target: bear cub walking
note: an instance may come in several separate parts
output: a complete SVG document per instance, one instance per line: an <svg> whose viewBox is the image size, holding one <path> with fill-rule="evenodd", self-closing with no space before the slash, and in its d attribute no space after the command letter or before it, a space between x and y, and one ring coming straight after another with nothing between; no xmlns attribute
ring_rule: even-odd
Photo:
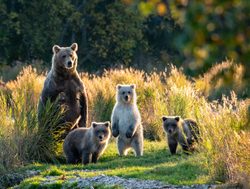
<svg viewBox="0 0 250 189"><path fill-rule="evenodd" d="M136 100L136 96L135 85L121 85L117 85L116 98L116 103L113 110L111 118L112 128L112 134L114 137L118 137L117 142L118 151L120 156L127 155L129 148L133 148L136 156L143 156L143 128L141 122L141 117L137 105Z"/></svg>
<svg viewBox="0 0 250 189"><path fill-rule="evenodd" d="M89 128L78 128L70 132L65 139L63 146L63 149L66 156L67 163L73 164L78 163L82 161L83 164L87 164L91 162L96 163L99 158L102 154L106 148L111 135L110 122L108 121L106 122L101 122L95 123L97 122L92 122L92 126Z"/></svg>
<svg viewBox="0 0 250 189"><path fill-rule="evenodd" d="M162 117L163 123L163 127L165 132L167 136L168 144L171 154L176 154L176 151L178 143L182 146L182 148L185 153L189 153L193 151L194 149L193 145L195 141L198 142L198 136L197 136L199 133L197 124L194 120L190 119L184 119L184 120L178 116L173 116L175 117L169 116L164 116Z"/></svg>

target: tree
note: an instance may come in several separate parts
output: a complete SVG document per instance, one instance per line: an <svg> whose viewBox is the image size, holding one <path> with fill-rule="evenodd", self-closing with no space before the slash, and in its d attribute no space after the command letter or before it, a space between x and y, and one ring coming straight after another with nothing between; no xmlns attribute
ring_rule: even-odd
<svg viewBox="0 0 250 189"><path fill-rule="evenodd" d="M187 1L178 1L175 5L176 10L179 11L178 19L179 20L183 30L182 34L177 37L175 41L176 45L179 49L179 51L183 53L188 63L188 69L194 73L200 73L200 71L206 71L212 64L223 61L227 58L244 64L246 69L250 68L247 65L250 59L250 45L249 47L250 39L250 2L243 0L234 0L230 1L224 0L221 1L209 0L204 1L198 0ZM249 69L247 73L250 73Z"/></svg>

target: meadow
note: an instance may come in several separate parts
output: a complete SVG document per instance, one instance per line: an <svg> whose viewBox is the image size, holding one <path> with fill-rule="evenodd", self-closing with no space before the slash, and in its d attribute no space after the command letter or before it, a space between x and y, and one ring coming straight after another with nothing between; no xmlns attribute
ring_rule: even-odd
<svg viewBox="0 0 250 189"><path fill-rule="evenodd" d="M52 127L42 129L38 128L37 117L37 106L40 93L47 73L38 73L32 66L24 67L15 79L7 82L1 87L0 96L0 112L1 116L0 123L0 174L4 175L10 172L31 169L41 170L41 175L31 179L24 180L21 186L38 186L45 176L54 173L59 176L64 175L69 178L76 171L81 169L98 170L94 172L82 172L83 176L93 176L99 174L115 175L125 177L133 177L141 179L151 179L158 180L171 184L186 185L202 183L230 183L241 182L246 188L250 177L250 144L249 99L242 100L238 99L236 93L231 91L230 95L221 97L217 100L210 100L221 91L224 81L220 74L232 69L235 75L232 85L238 85L241 81L241 66L228 61L216 65L203 75L196 78L190 78L185 75L182 70L170 65L165 72L153 72L149 73L131 68L106 70L101 74L96 75L81 73L81 77L87 89L89 104L89 122L110 120L111 112L115 102L115 86L119 83L133 83L137 85L138 104L143 122L145 140L145 156L137 159L131 155L123 158L118 158L113 139L107 150L98 164L85 166L79 165L75 166L65 165L60 142L57 142L53 126L61 115L53 113L51 117L51 111L55 111L53 104L48 104L44 122L53 121ZM166 146L161 119L162 115L179 115L185 118L193 118L199 123L201 140L197 152L188 156L182 154L180 149L177 156L171 156Z"/></svg>

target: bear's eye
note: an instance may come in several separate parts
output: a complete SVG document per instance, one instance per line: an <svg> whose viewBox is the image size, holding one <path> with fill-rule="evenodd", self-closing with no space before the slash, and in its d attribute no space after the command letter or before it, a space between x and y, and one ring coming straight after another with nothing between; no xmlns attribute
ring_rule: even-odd
<svg viewBox="0 0 250 189"><path fill-rule="evenodd" d="M70 54L71 59L73 56L73 54Z"/></svg>
<svg viewBox="0 0 250 189"><path fill-rule="evenodd" d="M66 55L63 55L62 58L66 58Z"/></svg>
<svg viewBox="0 0 250 189"><path fill-rule="evenodd" d="M122 94L124 95L125 93L123 90Z"/></svg>
<svg viewBox="0 0 250 189"><path fill-rule="evenodd" d="M129 94L132 92L128 91L128 95Z"/></svg>

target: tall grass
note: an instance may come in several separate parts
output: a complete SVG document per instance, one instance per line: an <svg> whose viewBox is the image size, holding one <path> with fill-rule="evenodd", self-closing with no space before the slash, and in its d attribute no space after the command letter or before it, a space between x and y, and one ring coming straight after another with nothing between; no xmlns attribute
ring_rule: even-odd
<svg viewBox="0 0 250 189"><path fill-rule="evenodd" d="M37 105L44 78L44 76L37 74L35 69L28 67L22 70L15 81L11 81L6 84L8 91L0 91L0 116L1 114L0 124L1 128L0 133L0 174L24 164L34 161L39 161L52 160L55 158L57 145L54 131L56 128L63 113L63 110L58 111L56 105L48 102L44 111L43 114L47 119L41 122L44 127L38 127L37 114Z"/></svg>
<svg viewBox="0 0 250 189"><path fill-rule="evenodd" d="M115 102L116 84L133 83L137 85L138 104L141 114L146 138L153 140L160 140L164 139L161 120L161 115L179 115L184 118L189 117L196 119L200 127L200 134L201 140L198 153L203 153L206 157L211 177L215 181L231 181L233 182L242 181L250 178L250 141L249 100L238 100L234 92L217 100L212 102L207 99L213 91L213 79L216 71L212 70L219 70L221 74L225 68L227 70L231 63L230 62L217 65L198 79L190 81L181 70L172 66L169 72L153 72L149 74L135 69L119 69L107 70L100 76L81 73L81 78L86 86L89 100L89 109L90 121L105 121L110 119L112 109ZM0 111L2 118L0 121L1 126L0 135L0 171L12 166L19 166L24 163L34 160L43 160L50 155L54 157L57 146L55 145L51 148L45 143L40 143L36 141L42 142L43 132L38 129L37 124L36 112L38 100L45 77L45 75L39 75L35 70L30 67L25 67L16 80L8 82L6 85L11 95L9 101L5 92L0 95ZM54 122L56 126L56 121L49 117L49 113L44 116L44 125L48 125L46 121ZM234 69L241 73L240 65ZM44 132L53 132L55 130L49 131L47 127ZM48 144L54 143L48 139ZM240 83L240 76L236 82ZM52 106L48 105L47 110Z"/></svg>
<svg viewBox="0 0 250 189"><path fill-rule="evenodd" d="M202 108L203 114L199 114L201 133L203 141L202 145L202 149L207 156L208 164L210 167L210 172L214 179L221 181L227 180L234 181L238 181L243 179L243 176L250 179L250 154L249 147L250 143L249 136L249 130L247 110L249 105L243 101L238 101L234 93L231 93L231 96L227 98L223 96L221 104L217 101L210 103L205 104Z"/></svg>

